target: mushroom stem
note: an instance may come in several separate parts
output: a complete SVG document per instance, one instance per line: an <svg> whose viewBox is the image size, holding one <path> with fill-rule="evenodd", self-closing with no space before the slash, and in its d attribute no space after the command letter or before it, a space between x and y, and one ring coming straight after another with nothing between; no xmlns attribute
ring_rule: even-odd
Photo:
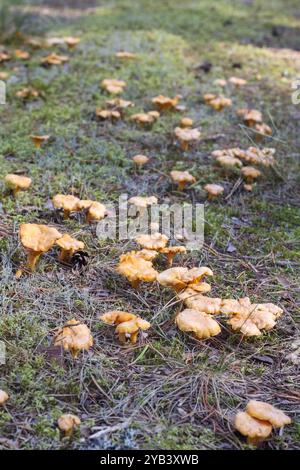
<svg viewBox="0 0 300 470"><path fill-rule="evenodd" d="M126 342L126 334L124 333L119 333L118 335L119 341L120 343L125 344Z"/></svg>
<svg viewBox="0 0 300 470"><path fill-rule="evenodd" d="M64 262L70 260L73 255L73 250L69 250L61 249L61 251L59 255L59 261Z"/></svg>
<svg viewBox="0 0 300 470"><path fill-rule="evenodd" d="M16 187L12 189L12 192L15 199L16 197L19 192L21 188L20 187Z"/></svg>
<svg viewBox="0 0 300 470"><path fill-rule="evenodd" d="M70 211L66 209L65 208L63 212L64 216L64 219L68 219L70 216Z"/></svg>
<svg viewBox="0 0 300 470"><path fill-rule="evenodd" d="M184 181L182 181L178 183L178 189L179 191L183 191L186 185L186 182Z"/></svg>
<svg viewBox="0 0 300 470"><path fill-rule="evenodd" d="M138 289L139 288L140 280L136 279L132 281L131 280L131 285L134 289Z"/></svg>
<svg viewBox="0 0 300 470"><path fill-rule="evenodd" d="M188 149L188 141L181 141L181 147L183 151L187 151Z"/></svg>
<svg viewBox="0 0 300 470"><path fill-rule="evenodd" d="M131 333L130 340L131 344L135 344L137 341L138 331L137 331L133 333Z"/></svg>
<svg viewBox="0 0 300 470"><path fill-rule="evenodd" d="M29 251L28 250L27 259L27 266L29 270L34 271L37 263L41 255L41 252Z"/></svg>
<svg viewBox="0 0 300 470"><path fill-rule="evenodd" d="M168 253L167 256L167 263L169 267L172 267L173 263L173 261L175 254L173 253Z"/></svg>

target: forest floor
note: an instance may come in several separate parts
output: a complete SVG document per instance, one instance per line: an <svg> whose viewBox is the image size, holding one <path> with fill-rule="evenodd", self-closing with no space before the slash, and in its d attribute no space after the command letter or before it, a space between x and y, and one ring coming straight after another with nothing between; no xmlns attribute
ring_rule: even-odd
<svg viewBox="0 0 300 470"><path fill-rule="evenodd" d="M12 172L23 172L31 176L34 182L30 191L22 192L16 202L7 194L2 182L0 209L1 288L0 339L6 346L6 364L0 366L0 388L8 392L11 398L0 412L0 448L41 449L77 448L110 449L249 449L244 439L233 430L233 414L243 409L250 398L266 401L278 406L292 417L293 423L281 432L275 432L262 448L273 449L300 449L300 407L299 366L286 359L299 336L300 212L299 106L291 103L291 83L300 73L300 19L297 0L250 1L234 0L230 1L188 0L184 3L168 0L110 0L81 2L70 1L34 1L17 15L21 32L42 37L74 35L81 37L81 42L71 53L60 46L52 48L57 52L70 54L70 61L64 65L45 68L39 64L46 51L27 48L31 55L27 62L15 59L0 65L0 72L8 71L6 106L0 106L0 178ZM212 297L248 297L254 301L275 303L284 309L284 314L274 329L258 338L243 339L224 325L221 335L201 342L175 328L174 317L181 305L174 303L172 292L155 284L144 284L136 291L116 273L115 267L121 254L137 247L133 241L97 240L94 225L88 226L75 217L65 221L50 208L52 195L72 192L82 198L115 203L120 195L156 195L161 203L199 202L205 204L205 243L202 249L175 259L175 266L209 266L214 272ZM105 78L120 78L128 84L123 96L137 105L127 115L151 108L151 98L159 94L170 96L180 94L189 115L201 129L203 140L183 154L171 135L183 114L166 112L149 130L139 128L127 118L114 124L95 120L95 108L104 104L108 97L98 85ZM224 176L214 168L210 154L214 150L229 147L248 148L255 136L243 126L234 112L241 107L260 109L274 134L263 143L276 149L276 172L266 169L251 194L235 184L239 175ZM23 222L51 224L85 242L89 257L88 265L81 274L58 262L55 249L42 257L36 273L17 280L14 273L26 257L18 239L18 227ZM99 314L114 309L136 312L153 324L148 336L132 347L121 347L115 339L113 329L99 321ZM74 361L68 353L62 354L52 349L54 330L73 317L89 325L94 337L94 347ZM237 90L227 86L223 93L233 99L233 107L217 113L203 103L203 93L220 91L213 81L234 75L247 79L247 85ZM81 416L82 426L71 439L61 439L56 425L57 419L65 411ZM168 174L173 169L189 170L198 180L190 189L179 193L171 183ZM225 187L225 197L215 202L206 202L203 184L216 181ZM14 97L17 91L29 85L39 89L43 96L31 102ZM29 134L50 134L51 140L37 152L32 145ZM144 153L152 158L141 172L134 169L131 156ZM138 60L119 62L114 53L123 49L138 54ZM97 427L106 427L106 432L100 439L89 439ZM6 45L10 49L23 47L14 36ZM160 271L166 267L161 258L156 267Z"/></svg>

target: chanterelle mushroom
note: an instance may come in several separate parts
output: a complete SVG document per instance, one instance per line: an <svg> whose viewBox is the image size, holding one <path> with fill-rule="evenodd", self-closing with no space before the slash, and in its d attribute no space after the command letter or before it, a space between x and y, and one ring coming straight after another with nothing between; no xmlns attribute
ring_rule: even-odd
<svg viewBox="0 0 300 470"><path fill-rule="evenodd" d="M99 317L103 322L109 325L118 325L118 324L132 320L136 318L135 314L123 311L110 311L103 314Z"/></svg>
<svg viewBox="0 0 300 470"><path fill-rule="evenodd" d="M77 37L69 36L63 38L64 41L70 49L72 49L78 45L80 43L81 39Z"/></svg>
<svg viewBox="0 0 300 470"><path fill-rule="evenodd" d="M177 326L181 331L186 332L193 332L198 339L203 339L208 338L212 336L218 335L221 331L219 324L213 319L209 316L204 313L191 309L185 309L176 316L175 322Z"/></svg>
<svg viewBox="0 0 300 470"><path fill-rule="evenodd" d="M37 149L39 149L43 143L49 140L50 136L48 135L30 135L31 140L33 141L34 145Z"/></svg>
<svg viewBox="0 0 300 470"><path fill-rule="evenodd" d="M178 103L180 96L178 95L173 98L170 98L162 95L158 95L152 99L152 102L158 109L163 110L171 109L175 108Z"/></svg>
<svg viewBox="0 0 300 470"><path fill-rule="evenodd" d="M242 165L242 163L238 158L228 155L224 155L220 156L217 156L216 159L217 163L222 167L225 169L232 169L243 166Z"/></svg>
<svg viewBox="0 0 300 470"><path fill-rule="evenodd" d="M239 88L239 87L243 86L247 84L247 81L244 79L237 77L233 77L235 76L231 77L228 80L230 83Z"/></svg>
<svg viewBox="0 0 300 470"><path fill-rule="evenodd" d="M80 351L84 350L88 350L93 344L93 338L89 329L85 324L81 323L74 318L66 323L63 327L59 329L56 335L54 344L57 346L62 346L66 350L70 351L74 359L76 359Z"/></svg>
<svg viewBox="0 0 300 470"><path fill-rule="evenodd" d="M222 302L222 298L213 298L202 295L205 291L206 283L201 283L204 284L203 288L200 283L200 289L202 287L202 291L197 291L191 288L188 288L182 292L177 295L184 303L188 308L209 314L216 314L220 313L221 306Z"/></svg>
<svg viewBox="0 0 300 470"><path fill-rule="evenodd" d="M221 195L224 191L224 187L220 185L216 184L207 184L204 186L204 190L207 192L208 196L208 199L214 199Z"/></svg>
<svg viewBox="0 0 300 470"><path fill-rule="evenodd" d="M184 128L188 128L192 127L194 122L193 119L187 117L183 117L180 122L180 127Z"/></svg>
<svg viewBox="0 0 300 470"><path fill-rule="evenodd" d="M132 157L133 162L139 167L141 167L145 165L149 160L149 158L147 156L143 155L136 155Z"/></svg>
<svg viewBox="0 0 300 470"><path fill-rule="evenodd" d="M242 108L237 110L237 115L243 118L243 119L247 126L252 127L258 124L262 123L262 114L260 111L253 109L248 109Z"/></svg>
<svg viewBox="0 0 300 470"><path fill-rule="evenodd" d="M134 53L133 53L125 51L120 51L116 53L115 56L120 59L134 59L138 56Z"/></svg>
<svg viewBox="0 0 300 470"><path fill-rule="evenodd" d="M56 243L61 249L60 255L59 257L60 261L66 261L70 260L70 259L76 251L83 250L85 246L83 242L79 241L67 234L64 234Z"/></svg>
<svg viewBox="0 0 300 470"><path fill-rule="evenodd" d="M116 110L104 109L100 108L96 108L96 116L102 119L103 120L111 120L111 121L120 119L121 117L121 116L120 112Z"/></svg>
<svg viewBox="0 0 300 470"><path fill-rule="evenodd" d="M95 201L89 206L87 213L87 222L98 221L102 220L106 215L107 213L107 209L105 205L99 202Z"/></svg>
<svg viewBox="0 0 300 470"><path fill-rule="evenodd" d="M0 405L4 405L5 403L9 398L9 396L5 391L1 390L0 391Z"/></svg>
<svg viewBox="0 0 300 470"><path fill-rule="evenodd" d="M173 267L175 268L170 268L160 273L157 277L157 281L162 285L173 289L178 292L189 287L196 289L199 288L201 292L201 286L202 280L206 275L213 276L213 272L207 267L203 267L195 268L190 269L185 267Z"/></svg>
<svg viewBox="0 0 300 470"><path fill-rule="evenodd" d="M168 247L167 247L160 249L160 252L167 255L167 259L168 265L169 266L171 267L173 263L173 260L176 254L181 253L186 253L186 251L187 251L185 246L170 246Z"/></svg>
<svg viewBox="0 0 300 470"><path fill-rule="evenodd" d="M165 247L168 241L168 237L165 235L157 232L152 235L144 234L139 236L134 240L143 247L149 250L159 250Z"/></svg>
<svg viewBox="0 0 300 470"><path fill-rule="evenodd" d="M118 335L120 343L126 343L126 340L129 339L131 344L135 344L136 343L139 330L147 330L152 326L149 322L140 318L139 316L134 319L120 323L118 325L115 330Z"/></svg>
<svg viewBox="0 0 300 470"><path fill-rule="evenodd" d="M19 191L28 189L31 185L32 181L31 178L14 174L9 174L5 176L5 181L12 190L15 197Z"/></svg>
<svg viewBox="0 0 300 470"><path fill-rule="evenodd" d="M155 111L151 111L147 113L139 113L133 114L130 118L130 119L143 126L149 124L153 124L155 120L159 118L159 113Z"/></svg>
<svg viewBox="0 0 300 470"><path fill-rule="evenodd" d="M48 251L62 235L54 228L45 225L31 224L22 224L19 231L20 235L21 242L27 252L28 259L27 260L27 267L32 271L34 270L37 262L42 253L44 253Z"/></svg>
<svg viewBox="0 0 300 470"><path fill-rule="evenodd" d="M253 417L260 420L269 422L273 426L277 428L282 427L291 423L290 417L280 410L270 404L260 401L250 400L246 407L246 412Z"/></svg>
<svg viewBox="0 0 300 470"><path fill-rule="evenodd" d="M242 174L245 178L247 182L248 183L250 184L261 175L261 172L257 169L254 167L250 166L246 166L240 169Z"/></svg>
<svg viewBox="0 0 300 470"><path fill-rule="evenodd" d="M130 101L122 99L123 98L113 98L115 99L107 100L106 103L107 105L116 109L121 110L134 106L134 103Z"/></svg>
<svg viewBox="0 0 300 470"><path fill-rule="evenodd" d="M190 143L193 142L199 141L201 135L199 130L195 128L186 128L176 127L174 132L175 136L179 141L181 145L181 147L183 151L187 151Z"/></svg>
<svg viewBox="0 0 300 470"><path fill-rule="evenodd" d="M178 184L178 187L179 191L183 190L187 184L190 184L195 183L196 180L194 176L192 175L187 171L180 171L174 170L170 172L170 175L173 181Z"/></svg>
<svg viewBox="0 0 300 470"><path fill-rule="evenodd" d="M60 65L68 61L69 59L69 57L65 55L59 55L55 53L52 53L41 59L42 64L47 65Z"/></svg>
<svg viewBox="0 0 300 470"><path fill-rule="evenodd" d="M75 415L71 414L63 414L58 420L58 426L61 432L62 431L65 435L66 436L71 436L76 428L81 424L81 421L79 417Z"/></svg>
<svg viewBox="0 0 300 470"><path fill-rule="evenodd" d="M128 202L136 207L140 214L144 214L143 213L147 207L153 205L153 204L157 204L158 200L155 196L146 197L138 196L134 196L136 197L131 197L128 201Z"/></svg>
<svg viewBox="0 0 300 470"><path fill-rule="evenodd" d="M153 282L156 278L158 273L153 267L151 261L148 261L133 251L121 255L119 263L117 268L117 272L128 279L132 286L132 287L137 288L142 281L149 282Z"/></svg>
<svg viewBox="0 0 300 470"><path fill-rule="evenodd" d="M249 443L256 444L264 440L271 434L272 430L272 425L267 421L262 421L255 418L251 416L246 412L238 412L235 418L234 424L236 429L243 435L247 437Z"/></svg>
<svg viewBox="0 0 300 470"><path fill-rule="evenodd" d="M69 218L71 212L77 211L79 206L80 199L72 195L68 195L58 194L53 197L53 204L55 208L59 209L63 209L65 219Z"/></svg>
<svg viewBox="0 0 300 470"><path fill-rule="evenodd" d="M101 83L102 88L103 88L107 91L112 94L121 94L126 86L126 82L121 80L113 79L104 79Z"/></svg>

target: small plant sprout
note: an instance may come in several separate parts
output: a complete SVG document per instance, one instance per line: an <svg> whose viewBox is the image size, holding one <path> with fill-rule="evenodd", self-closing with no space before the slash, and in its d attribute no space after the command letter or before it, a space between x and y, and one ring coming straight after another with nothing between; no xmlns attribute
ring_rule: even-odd
<svg viewBox="0 0 300 470"><path fill-rule="evenodd" d="M80 199L75 196L71 195L68 195L58 194L53 197L52 203L53 201L53 206L57 209L62 209L64 214L64 219L68 219L69 218L71 213L74 212L78 211Z"/></svg>
<svg viewBox="0 0 300 470"><path fill-rule="evenodd" d="M5 178L5 182L12 191L15 198L19 192L20 191L28 189L31 186L32 182L31 178L24 176L13 174L7 174Z"/></svg>
<svg viewBox="0 0 300 470"><path fill-rule="evenodd" d="M182 171L172 170L170 174L172 180L178 185L178 189L179 191L183 191L188 184L192 184L196 182L196 178L187 171Z"/></svg>
<svg viewBox="0 0 300 470"><path fill-rule="evenodd" d="M246 166L241 169L241 173L245 179L248 184L252 184L260 175L261 177L261 172L257 169L254 167L250 166Z"/></svg>
<svg viewBox="0 0 300 470"><path fill-rule="evenodd" d="M49 140L50 136L48 135L30 135L30 139L31 139L34 145L37 149L40 149L43 143L47 142Z"/></svg>
<svg viewBox="0 0 300 470"><path fill-rule="evenodd" d="M8 401L9 397L9 396L6 391L0 390L0 406L5 404Z"/></svg>
<svg viewBox="0 0 300 470"><path fill-rule="evenodd" d="M138 166L136 167L142 167L149 161L149 157L148 157L144 155L140 155L140 154L132 157L132 161Z"/></svg>
<svg viewBox="0 0 300 470"><path fill-rule="evenodd" d="M79 427L81 423L81 421L79 417L73 414L64 414L58 419L57 423L60 430L66 437L70 437L73 433L75 429Z"/></svg>
<svg viewBox="0 0 300 470"><path fill-rule="evenodd" d="M59 240L58 239L56 243L61 249L61 251L59 255L59 260L63 262L71 261L70 260L76 251L83 250L85 246L83 242L79 241L67 234L65 234Z"/></svg>
<svg viewBox="0 0 300 470"><path fill-rule="evenodd" d="M174 98L170 98L162 95L158 95L152 99L152 103L160 110L166 110L175 109L181 97L180 95L175 96Z"/></svg>
<svg viewBox="0 0 300 470"><path fill-rule="evenodd" d="M93 338L89 329L85 324L80 322L75 319L72 319L66 323L63 327L59 329L56 335L54 343L55 346L62 346L64 350L69 351L75 360L77 358L80 351L86 350L90 349L93 345Z"/></svg>
<svg viewBox="0 0 300 470"><path fill-rule="evenodd" d="M175 136L178 140L180 142L181 148L183 151L187 151L191 143L199 141L201 135L199 130L195 128L186 128L176 127L174 132Z"/></svg>
<svg viewBox="0 0 300 470"><path fill-rule="evenodd" d="M158 273L153 267L152 262L139 255L138 252L133 251L124 254L120 256L119 263L117 267L117 272L121 275L127 278L131 284L133 288L138 288L141 281L142 282L155 282Z"/></svg>
<svg viewBox="0 0 300 470"><path fill-rule="evenodd" d="M207 184L203 187L206 192L208 196L208 199L212 200L217 198L222 195L224 191L224 187L220 185L216 184Z"/></svg>
<svg viewBox="0 0 300 470"><path fill-rule="evenodd" d="M186 332L192 332L197 339L205 339L214 336L218 335L221 331L219 324L207 314L191 309L185 309L176 316L175 322L177 326L181 331Z"/></svg>
<svg viewBox="0 0 300 470"><path fill-rule="evenodd" d="M121 80L113 79L104 79L101 83L101 87L109 93L115 95L121 94L126 86L126 82Z"/></svg>
<svg viewBox="0 0 300 470"><path fill-rule="evenodd" d="M27 263L26 267L31 271L35 270L36 263L42 254L50 250L57 240L63 236L54 228L45 225L31 224L22 224L19 231L21 243L27 252Z"/></svg>

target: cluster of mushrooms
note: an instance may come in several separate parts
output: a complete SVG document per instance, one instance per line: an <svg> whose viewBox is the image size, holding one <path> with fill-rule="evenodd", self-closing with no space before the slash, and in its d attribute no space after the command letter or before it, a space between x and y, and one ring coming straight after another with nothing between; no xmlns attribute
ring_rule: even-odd
<svg viewBox="0 0 300 470"><path fill-rule="evenodd" d="M274 327L283 310L272 303L256 304L248 298L226 299L208 296L212 286L203 279L214 275L209 267L172 267L174 256L186 253L186 246L168 246L169 238L157 231L152 234L141 234L135 240L141 249L121 254L116 271L130 282L133 288L138 288L141 282L155 282L164 287L172 289L177 299L185 307L175 316L175 323L181 331L191 333L199 340L215 336L221 333L220 319L224 320L234 331L238 331L246 337L258 336ZM60 248L59 261L68 262L76 252L84 248L84 243L67 234L61 234L56 228L45 225L27 223L21 225L19 230L20 240L27 253L27 266L18 270L17 277L21 276L25 270L34 271L40 256L56 245ZM272 405L251 400L246 407L246 411L237 413L235 420L235 428L253 444L257 444L269 436L273 427L281 427L291 422L290 418ZM262 174L255 166L273 166L275 149L250 147L246 150L235 148L213 151L212 155L218 165L227 172L237 168L245 180L245 189L251 191L253 182ZM115 309L100 315L99 320L113 327L120 343L134 345L139 335L150 329L151 324L136 314ZM88 351L93 345L93 337L89 326L75 319L71 319L55 332L54 345L62 347L76 359L81 351ZM113 96L106 101L106 108L96 108L96 115L98 119L114 121L121 119L124 112L135 106L133 102L120 98L127 85L125 81L113 78L103 79L100 85L103 90ZM105 205L94 200L82 200L71 194L56 194L52 201L54 208L63 211L64 218L68 219L72 213L84 212L88 223L102 220L107 213ZM170 97L159 95L152 99L153 110L131 114L130 120L142 126L151 126L160 116L161 112L168 110L183 111L184 107L179 104L181 96ZM201 134L190 117L183 117L174 131L174 136L183 151L187 151L190 145L200 140ZM24 43L34 49L67 46L70 51L79 44L80 38L73 37L40 39L31 37L23 37ZM255 130L258 138L273 132L263 121L261 112L251 109L239 109L236 114L242 118L245 124ZM30 188L32 181L30 177L9 173L4 180L16 198L19 192ZM63 414L58 421L58 427L68 437L80 426L80 418L72 414ZM209 93L204 95L204 102L216 111L232 106L232 100L221 95ZM196 178L187 171L172 170L170 176L181 192L187 186L196 182ZM147 197L137 196L129 199L129 203L135 206L141 216L150 205L158 203L155 196ZM41 59L42 66L62 65L70 60L68 55L52 52ZM31 54L19 48L12 54L4 50L0 52L0 63L10 60L13 56L20 60L28 60ZM41 93L34 88L29 86L18 91L15 96L24 100L37 98ZM246 84L246 80L231 76L228 80L220 79L214 83L223 89L228 83L238 88ZM217 184L207 184L203 187L211 200L224 193L224 188ZM160 273L154 267L155 258L166 255L168 268ZM34 135L29 136L37 149L49 140L50 135ZM125 51L115 53L118 60L134 60L138 55ZM135 155L132 159L139 169L150 160L144 155ZM0 389L0 405L4 406L10 395ZM0 72L0 80L6 80L9 75L5 72Z"/></svg>

